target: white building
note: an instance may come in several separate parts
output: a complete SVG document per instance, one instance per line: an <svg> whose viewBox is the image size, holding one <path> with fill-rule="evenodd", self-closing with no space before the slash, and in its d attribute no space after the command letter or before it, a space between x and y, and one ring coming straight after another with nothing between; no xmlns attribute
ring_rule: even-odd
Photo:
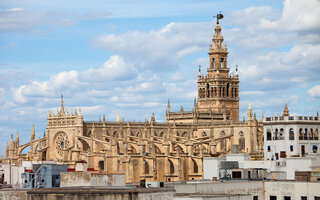
<svg viewBox="0 0 320 200"><path fill-rule="evenodd" d="M304 156L308 154L319 154L320 145L319 134L320 126L319 113L316 117L298 116L290 116L286 103L284 110L283 115L279 116L266 117L264 121L264 160L280 160L287 157L300 157Z"/></svg>
<svg viewBox="0 0 320 200"><path fill-rule="evenodd" d="M320 155L307 155L304 157L291 157L285 158L280 161L275 160L253 161L249 159L249 154L243 153L239 153L237 154L229 154L225 157L205 157L203 160L203 167L204 179L215 180L215 179L219 180L221 176L222 163L226 161L231 162L233 161L238 163L238 169L230 169L231 178L233 179L232 175L232 171L241 171L241 179L248 179L249 177L244 173L248 173L246 171L240 169L266 169L267 173L265 177L266 179L289 180L295 180L295 172L301 172L312 171L320 166Z"/></svg>

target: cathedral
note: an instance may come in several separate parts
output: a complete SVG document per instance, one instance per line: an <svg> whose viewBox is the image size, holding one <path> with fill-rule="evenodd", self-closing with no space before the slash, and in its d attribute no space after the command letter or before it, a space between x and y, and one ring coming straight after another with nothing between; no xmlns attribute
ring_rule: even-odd
<svg viewBox="0 0 320 200"><path fill-rule="evenodd" d="M139 182L142 178L148 181L173 181L203 179L203 158L224 156L229 153L242 152L249 153L252 160L263 159L263 125L261 120L257 120L249 105L247 112L247 120L239 121L239 76L237 71L232 75L228 66L228 50L223 39L221 26L218 19L209 50L209 64L205 74L201 74L201 67L199 67L198 82L198 98L194 100L194 105L191 111L185 111L182 106L180 111L172 111L168 100L165 122L158 122L153 113L150 119L142 122L120 120L119 114L115 122L106 121L105 117L96 121L83 121L83 115L80 109L73 111L64 107L63 97L60 106L56 112L49 111L47 119L47 128L42 138L36 138L34 126L32 129L30 142L20 145L18 132L14 141L12 134L10 142L6 148L6 157L1 162L10 162L18 164L24 160L35 160L42 161L49 160L67 164L69 169L74 169L77 162L87 162L88 170L110 173L125 173L127 183ZM27 154L22 153L25 148L31 148Z"/></svg>

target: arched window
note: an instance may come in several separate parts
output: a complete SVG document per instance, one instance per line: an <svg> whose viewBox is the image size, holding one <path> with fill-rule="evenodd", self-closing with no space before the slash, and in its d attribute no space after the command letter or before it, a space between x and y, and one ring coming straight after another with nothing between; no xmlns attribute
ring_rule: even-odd
<svg viewBox="0 0 320 200"><path fill-rule="evenodd" d="M98 164L100 170L104 170L104 161L102 160L100 160Z"/></svg>
<svg viewBox="0 0 320 200"><path fill-rule="evenodd" d="M170 173L170 174L174 174L174 165L172 161L171 160L167 160L169 161Z"/></svg>
<svg viewBox="0 0 320 200"><path fill-rule="evenodd" d="M145 163L144 170L145 168L144 172L145 174L149 174L149 165L147 161L145 161Z"/></svg>
<svg viewBox="0 0 320 200"><path fill-rule="evenodd" d="M243 133L242 130L239 134L239 151L244 151L245 149L245 138Z"/></svg>
<svg viewBox="0 0 320 200"><path fill-rule="evenodd" d="M272 136L271 131L269 128L267 131L267 140L270 141L272 140Z"/></svg>
<svg viewBox="0 0 320 200"><path fill-rule="evenodd" d="M274 140L278 140L278 129L275 129L274 135L273 136Z"/></svg>
<svg viewBox="0 0 320 200"><path fill-rule="evenodd" d="M289 140L294 140L294 132L293 128L290 128L289 131Z"/></svg>
<svg viewBox="0 0 320 200"><path fill-rule="evenodd" d="M193 164L193 171L194 173L198 173L198 166L197 162L193 159L192 158Z"/></svg>
<svg viewBox="0 0 320 200"><path fill-rule="evenodd" d="M214 89L214 96L217 96L217 90L215 86Z"/></svg>

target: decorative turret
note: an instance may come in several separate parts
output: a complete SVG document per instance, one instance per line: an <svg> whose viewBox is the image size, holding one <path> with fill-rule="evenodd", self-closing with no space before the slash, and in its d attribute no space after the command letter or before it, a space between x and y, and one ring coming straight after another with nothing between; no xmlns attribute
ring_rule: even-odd
<svg viewBox="0 0 320 200"><path fill-rule="evenodd" d="M283 114L282 116L284 117L285 116L289 116L289 112L287 104L285 104Z"/></svg>
<svg viewBox="0 0 320 200"><path fill-rule="evenodd" d="M117 120L116 121L117 123L121 123L121 121L119 111L117 114Z"/></svg>
<svg viewBox="0 0 320 200"><path fill-rule="evenodd" d="M155 122L155 117L154 112L152 113L151 122Z"/></svg>
<svg viewBox="0 0 320 200"><path fill-rule="evenodd" d="M11 135L10 144L9 145L9 149L14 149L13 135L12 133Z"/></svg>
<svg viewBox="0 0 320 200"><path fill-rule="evenodd" d="M31 137L31 141L34 141L35 139L35 133L34 124L32 127Z"/></svg>
<svg viewBox="0 0 320 200"><path fill-rule="evenodd" d="M16 134L15 146L18 147L19 147L19 137L18 130Z"/></svg>
<svg viewBox="0 0 320 200"><path fill-rule="evenodd" d="M168 103L167 110L169 114L170 112L170 99L168 99Z"/></svg>
<svg viewBox="0 0 320 200"><path fill-rule="evenodd" d="M252 111L251 106L251 102L249 102L249 105L247 111L247 115L248 121L251 121L252 119L253 114Z"/></svg>
<svg viewBox="0 0 320 200"><path fill-rule="evenodd" d="M60 111L60 115L65 115L64 107L63 102L63 95L61 95L61 104Z"/></svg>

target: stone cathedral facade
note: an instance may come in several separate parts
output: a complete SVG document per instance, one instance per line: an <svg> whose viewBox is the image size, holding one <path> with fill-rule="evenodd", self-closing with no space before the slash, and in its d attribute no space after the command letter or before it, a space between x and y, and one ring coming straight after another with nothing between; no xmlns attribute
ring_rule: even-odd
<svg viewBox="0 0 320 200"><path fill-rule="evenodd" d="M202 75L199 67L198 84L198 99L194 99L194 108L190 111L184 111L183 107L177 112L170 110L170 100L168 104L165 122L157 122L155 117L152 113L151 119L143 122L121 121L119 115L117 120L112 122L106 121L104 116L102 120L94 121L84 121L81 110L69 111L64 107L62 97L60 108L55 112L49 111L47 119L47 128L42 138L36 139L34 127L32 130L30 142L25 144L19 144L19 134L7 144L6 157L2 162L9 162L18 163L23 160L52 160L69 165L70 169L74 168L76 162L86 161L90 170L113 173L122 172L126 174L126 183L138 182L142 179L149 181L171 181L201 179L203 175L202 161L204 157L222 156L235 151L250 153L252 159L263 159L263 126L261 120L257 120L249 105L247 113L248 120L239 122L239 77L238 73L230 75L227 62L228 51L223 38L220 25L217 23L209 51L209 64L206 75ZM25 154L21 153L29 146L31 151Z"/></svg>

